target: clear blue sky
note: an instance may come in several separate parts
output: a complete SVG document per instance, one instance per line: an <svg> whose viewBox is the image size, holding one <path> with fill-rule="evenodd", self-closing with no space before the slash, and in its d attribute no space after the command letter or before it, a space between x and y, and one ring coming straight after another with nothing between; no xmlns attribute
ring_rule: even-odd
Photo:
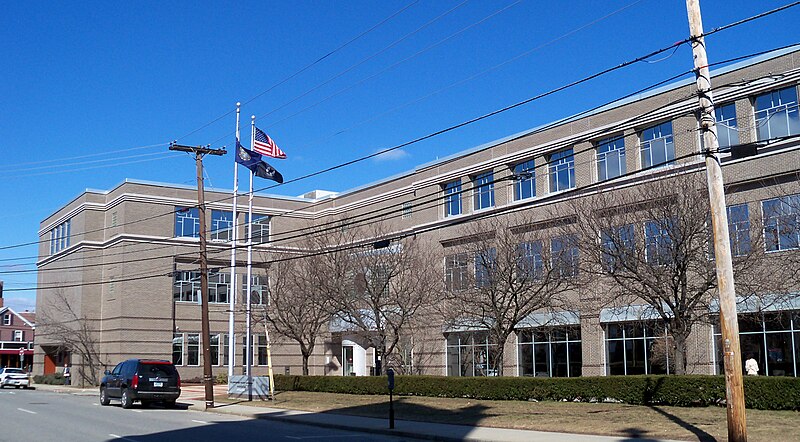
<svg viewBox="0 0 800 442"><path fill-rule="evenodd" d="M242 108L246 146L249 142L249 115L257 115L257 125L271 135L290 158L270 161L288 180L424 135L527 98L668 45L689 35L684 1L641 0L552 2L504 0L459 0L315 1L171 2L5 2L0 20L0 147L5 157L0 166L0 245L0 272L35 270L36 246L6 247L37 240L39 222L87 188L109 189L128 178L193 185L196 173L189 155L168 152L166 143L233 145L234 114L209 123L262 93ZM683 45L672 56L656 63L642 63L473 125L333 173L272 189L268 192L295 196L313 189L341 191L384 178L447 155L585 110L692 68L691 48ZM707 39L711 62L799 42L800 6L720 33ZM701 4L706 31L788 3L784 1L706 0ZM4 273L6 304L18 310L34 308L35 291L15 291L36 287L35 273ZM205 163L212 187L232 188L232 155L208 158ZM275 85L406 7L404 11L283 84Z"/></svg>

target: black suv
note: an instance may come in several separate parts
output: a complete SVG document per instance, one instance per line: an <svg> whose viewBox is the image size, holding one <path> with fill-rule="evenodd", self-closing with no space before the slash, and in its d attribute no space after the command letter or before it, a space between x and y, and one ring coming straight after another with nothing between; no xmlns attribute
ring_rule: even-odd
<svg viewBox="0 0 800 442"><path fill-rule="evenodd" d="M140 401L144 407L152 402L161 401L168 407L173 407L180 394L181 379L178 372L171 362L164 360L131 359L120 363L111 371L106 370L100 385L100 405L108 405L111 399L120 399L123 408L130 408L134 401Z"/></svg>

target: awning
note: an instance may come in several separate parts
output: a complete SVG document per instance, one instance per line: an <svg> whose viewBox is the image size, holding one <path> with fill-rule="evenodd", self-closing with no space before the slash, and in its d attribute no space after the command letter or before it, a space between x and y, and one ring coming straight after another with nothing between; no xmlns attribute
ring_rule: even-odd
<svg viewBox="0 0 800 442"><path fill-rule="evenodd" d="M0 349L0 354L18 355L20 354L19 349ZM33 355L34 351L32 350L25 349L24 351L24 355L26 356Z"/></svg>

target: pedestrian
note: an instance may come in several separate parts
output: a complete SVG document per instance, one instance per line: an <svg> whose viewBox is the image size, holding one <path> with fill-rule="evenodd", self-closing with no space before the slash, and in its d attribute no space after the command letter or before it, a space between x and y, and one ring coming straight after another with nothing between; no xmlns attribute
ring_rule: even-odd
<svg viewBox="0 0 800 442"><path fill-rule="evenodd" d="M758 375L759 368L758 363L755 358L751 355L750 355L748 359L745 361L745 370L748 376L749 375Z"/></svg>
<svg viewBox="0 0 800 442"><path fill-rule="evenodd" d="M64 385L71 385L71 376L70 367L65 362L63 375L64 379Z"/></svg>

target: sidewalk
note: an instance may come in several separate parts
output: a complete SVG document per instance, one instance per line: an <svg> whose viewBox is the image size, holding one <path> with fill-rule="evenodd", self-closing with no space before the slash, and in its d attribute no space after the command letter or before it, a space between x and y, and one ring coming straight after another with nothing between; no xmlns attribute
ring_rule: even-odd
<svg viewBox="0 0 800 442"><path fill-rule="evenodd" d="M330 413L319 413L244 405L243 403L230 404L217 402L216 407L208 412L243 416L258 419L269 419L314 426L421 439L444 441L468 441L472 442L485 441L510 442L571 442L575 441L596 442L660 442L665 440L602 436L482 427L399 420L395 420L395 429L389 430L388 419L380 419ZM188 385L183 387L179 403L187 404L191 410L204 411L204 391L202 386ZM39 390L80 395L98 395L98 388L81 388L68 386L38 385L34 385ZM217 385L214 394L225 394L225 385Z"/></svg>

